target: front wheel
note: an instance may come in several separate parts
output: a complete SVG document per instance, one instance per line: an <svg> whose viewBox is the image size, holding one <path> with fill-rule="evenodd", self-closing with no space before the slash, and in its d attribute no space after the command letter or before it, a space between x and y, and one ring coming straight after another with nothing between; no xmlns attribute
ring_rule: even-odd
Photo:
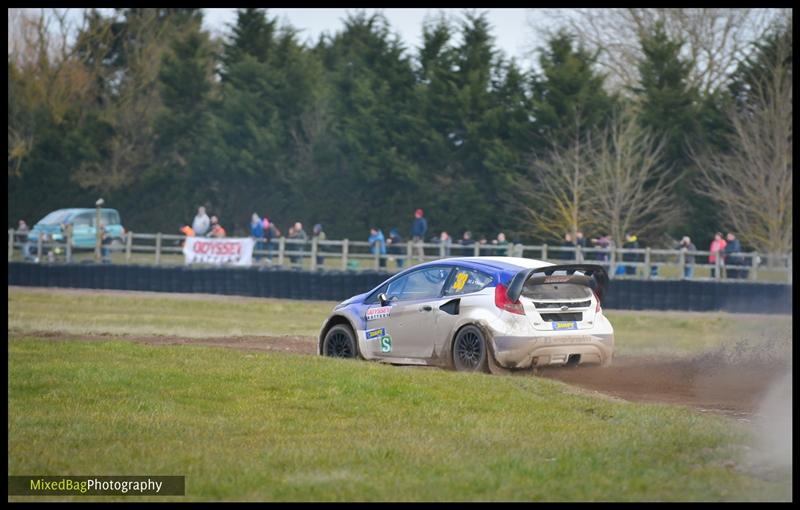
<svg viewBox="0 0 800 510"><path fill-rule="evenodd" d="M348 326L341 324L335 326L329 330L324 338L322 352L324 356L342 358L358 358L357 348L354 334Z"/></svg>
<svg viewBox="0 0 800 510"><path fill-rule="evenodd" d="M478 372L488 372L488 358L489 354L485 338L483 333L477 326L469 325L461 329L454 340L452 353L454 366L457 371Z"/></svg>

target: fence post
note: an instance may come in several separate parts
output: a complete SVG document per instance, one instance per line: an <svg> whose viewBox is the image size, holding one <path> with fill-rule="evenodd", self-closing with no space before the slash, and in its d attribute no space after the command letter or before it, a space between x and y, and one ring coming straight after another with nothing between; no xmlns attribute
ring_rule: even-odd
<svg viewBox="0 0 800 510"><path fill-rule="evenodd" d="M285 237L281 236L279 240L279 244L278 263L279 266L283 266L284 262L285 248Z"/></svg>
<svg viewBox="0 0 800 510"><path fill-rule="evenodd" d="M440 239L440 247L439 252L440 258L444 258L445 256L445 243L443 239Z"/></svg>
<svg viewBox="0 0 800 510"><path fill-rule="evenodd" d="M314 236L311 243L311 256L310 267L311 271L315 271L317 269L316 264L317 266L317 260L318 241L318 237Z"/></svg>
<svg viewBox="0 0 800 510"><path fill-rule="evenodd" d="M792 258L790 253L789 255L785 255L788 257L787 262L788 283L792 285Z"/></svg>
<svg viewBox="0 0 800 510"><path fill-rule="evenodd" d="M541 248L542 258L543 261L546 261L548 256L548 245L545 243L543 243Z"/></svg>
<svg viewBox="0 0 800 510"><path fill-rule="evenodd" d="M347 270L348 265L349 245L349 239L345 238L342 245L342 270Z"/></svg>
<svg viewBox="0 0 800 510"><path fill-rule="evenodd" d="M616 272L616 246L611 246L609 252L610 250L609 259L609 278L613 277Z"/></svg>
<svg viewBox="0 0 800 510"><path fill-rule="evenodd" d="M37 239L37 263L41 263L43 248L43 240L44 234L40 233Z"/></svg>
<svg viewBox="0 0 800 510"><path fill-rule="evenodd" d="M9 239L8 244L8 259L9 261L13 259L14 249L14 230L13 228L8 230Z"/></svg>
<svg viewBox="0 0 800 510"><path fill-rule="evenodd" d="M375 269L379 271L380 265L380 255L381 257L380 251L380 247L376 244L374 257L375 265Z"/></svg>
<svg viewBox="0 0 800 510"><path fill-rule="evenodd" d="M759 259L758 252L753 252L751 255L751 277L753 281L757 281L757 276Z"/></svg>
<svg viewBox="0 0 800 510"><path fill-rule="evenodd" d="M125 259L126 263L129 263L131 258L133 232L128 230L126 240L126 244Z"/></svg>
<svg viewBox="0 0 800 510"><path fill-rule="evenodd" d="M715 259L715 280L720 281L721 279L721 251L718 251L716 256Z"/></svg>
<svg viewBox="0 0 800 510"><path fill-rule="evenodd" d="M155 259L155 265L160 265L161 254L162 236L162 232L157 232L156 235Z"/></svg>
<svg viewBox="0 0 800 510"><path fill-rule="evenodd" d="M474 245L474 247L473 252L474 252L473 256L477 257L480 256L480 245L477 241Z"/></svg>
<svg viewBox="0 0 800 510"><path fill-rule="evenodd" d="M72 260L72 229L71 224L66 227L66 262L71 264Z"/></svg>
<svg viewBox="0 0 800 510"><path fill-rule="evenodd" d="M583 258L582 247L579 243L575 247L575 255L576 261L577 263L581 263L583 262Z"/></svg>
<svg viewBox="0 0 800 510"><path fill-rule="evenodd" d="M413 248L413 242L412 240L408 240L406 244L407 260L409 264L409 266L414 265L412 264Z"/></svg>
<svg viewBox="0 0 800 510"><path fill-rule="evenodd" d="M679 254L679 258L678 262L679 264L679 279L683 279L684 278L686 273L685 270L686 261L685 260L685 251L684 249L680 249Z"/></svg>
<svg viewBox="0 0 800 510"><path fill-rule="evenodd" d="M651 279L651 275L652 273L650 265L651 255L650 251L650 247L646 247L645 250L645 272L646 278L647 280Z"/></svg>

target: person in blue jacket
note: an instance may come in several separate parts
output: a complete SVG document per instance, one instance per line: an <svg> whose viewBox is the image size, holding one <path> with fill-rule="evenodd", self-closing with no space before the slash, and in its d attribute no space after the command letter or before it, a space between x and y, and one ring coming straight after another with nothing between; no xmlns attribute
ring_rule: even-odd
<svg viewBox="0 0 800 510"><path fill-rule="evenodd" d="M370 230L370 234L368 241L370 244L372 254L380 254L379 267L385 267L386 263L386 244L384 235L381 230L376 227L372 227Z"/></svg>

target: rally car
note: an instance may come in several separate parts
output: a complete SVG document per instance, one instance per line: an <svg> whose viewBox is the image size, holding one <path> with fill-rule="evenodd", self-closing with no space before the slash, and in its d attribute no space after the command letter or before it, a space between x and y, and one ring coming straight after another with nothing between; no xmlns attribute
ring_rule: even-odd
<svg viewBox="0 0 800 510"><path fill-rule="evenodd" d="M609 277L602 266L586 264L557 265L533 259L510 257L466 257L442 259L414 266L393 276L371 291L357 295L337 305L323 324L318 339L318 355L373 360L397 364L434 365L465 371L491 372L559 365L599 364L608 367L613 357L614 335L612 326L602 312L601 301Z"/></svg>

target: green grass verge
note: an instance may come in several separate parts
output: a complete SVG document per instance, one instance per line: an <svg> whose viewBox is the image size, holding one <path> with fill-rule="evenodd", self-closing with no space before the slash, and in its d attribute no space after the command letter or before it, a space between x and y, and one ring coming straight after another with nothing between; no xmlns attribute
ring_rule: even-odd
<svg viewBox="0 0 800 510"><path fill-rule="evenodd" d="M203 347L155 347L123 342L67 342L21 337L8 341L8 465L10 474L73 475L143 474L186 475L187 497L170 499L375 501L380 500L591 500L628 501L766 499L791 499L788 481L767 481L738 469L740 447L750 439L733 421L672 406L622 403L574 394L562 383L536 378L504 377L396 367L315 357L266 353L251 354Z"/></svg>

